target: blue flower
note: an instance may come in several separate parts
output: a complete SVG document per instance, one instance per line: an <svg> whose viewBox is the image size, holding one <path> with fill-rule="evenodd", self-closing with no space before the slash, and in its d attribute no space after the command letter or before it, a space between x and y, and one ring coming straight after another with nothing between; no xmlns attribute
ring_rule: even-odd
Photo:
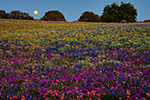
<svg viewBox="0 0 150 100"><path fill-rule="evenodd" d="M92 91L93 88L94 87L90 86L88 87L89 91Z"/></svg>
<svg viewBox="0 0 150 100"><path fill-rule="evenodd" d="M99 79L97 80L100 80L100 76L96 77Z"/></svg>
<svg viewBox="0 0 150 100"><path fill-rule="evenodd" d="M130 77L129 76L125 79L126 83L129 81Z"/></svg>
<svg viewBox="0 0 150 100"><path fill-rule="evenodd" d="M11 70L10 72L9 70L9 74L12 74Z"/></svg>
<svg viewBox="0 0 150 100"><path fill-rule="evenodd" d="M94 57L96 57L96 54L93 52L91 52L91 56Z"/></svg>
<svg viewBox="0 0 150 100"><path fill-rule="evenodd" d="M115 94L114 90L110 89L109 92L109 94L114 95L115 95Z"/></svg>
<svg viewBox="0 0 150 100"><path fill-rule="evenodd" d="M34 67L37 68L36 64Z"/></svg>
<svg viewBox="0 0 150 100"><path fill-rule="evenodd" d="M8 40L3 40L4 42L8 42Z"/></svg>
<svg viewBox="0 0 150 100"><path fill-rule="evenodd" d="M87 80L87 81L91 81L92 77L93 76L89 76Z"/></svg>
<svg viewBox="0 0 150 100"><path fill-rule="evenodd" d="M123 93L123 97L124 96L127 94L123 91L122 95Z"/></svg>
<svg viewBox="0 0 150 100"><path fill-rule="evenodd" d="M46 51L44 52L48 53L51 52L51 48L50 47L46 48Z"/></svg>
<svg viewBox="0 0 150 100"><path fill-rule="evenodd" d="M84 88L86 88L86 84L84 84Z"/></svg>
<svg viewBox="0 0 150 100"><path fill-rule="evenodd" d="M45 69L45 67L43 65L42 68L43 72Z"/></svg>
<svg viewBox="0 0 150 100"><path fill-rule="evenodd" d="M14 90L17 91L18 89L18 87L14 87Z"/></svg>
<svg viewBox="0 0 150 100"><path fill-rule="evenodd" d="M32 70L32 66L29 66L29 70L31 71Z"/></svg>
<svg viewBox="0 0 150 100"><path fill-rule="evenodd" d="M119 82L122 82L123 77L124 76L120 75L119 80Z"/></svg>
<svg viewBox="0 0 150 100"><path fill-rule="evenodd" d="M18 53L15 51L11 53L14 55L16 55Z"/></svg>
<svg viewBox="0 0 150 100"><path fill-rule="evenodd" d="M136 79L136 82L139 83L142 81L140 79Z"/></svg>
<svg viewBox="0 0 150 100"><path fill-rule="evenodd" d="M0 47L3 47L3 44L1 44Z"/></svg>
<svg viewBox="0 0 150 100"><path fill-rule="evenodd" d="M35 85L37 83L33 82L32 81L32 85Z"/></svg>
<svg viewBox="0 0 150 100"><path fill-rule="evenodd" d="M107 76L110 77L110 72L109 73L108 71Z"/></svg>

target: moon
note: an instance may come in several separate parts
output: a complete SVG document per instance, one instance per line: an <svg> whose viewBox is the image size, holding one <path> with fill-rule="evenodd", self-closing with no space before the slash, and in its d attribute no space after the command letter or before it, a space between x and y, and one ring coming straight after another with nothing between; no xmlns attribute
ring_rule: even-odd
<svg viewBox="0 0 150 100"><path fill-rule="evenodd" d="M34 14L37 15L38 13L37 9L36 11L35 9Z"/></svg>

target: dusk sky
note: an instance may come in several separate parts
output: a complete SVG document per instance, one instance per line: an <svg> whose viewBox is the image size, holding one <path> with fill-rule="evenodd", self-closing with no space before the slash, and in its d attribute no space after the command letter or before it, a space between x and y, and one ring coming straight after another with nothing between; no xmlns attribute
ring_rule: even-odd
<svg viewBox="0 0 150 100"><path fill-rule="evenodd" d="M150 19L150 0L0 0L0 10L4 10L8 13L13 10L19 10L22 12L26 12L28 13L36 19L40 19L43 15L44 17L45 12L52 10L58 10L63 13L67 21L74 21L78 19L81 15L83 12L87 11L91 11L101 16L102 15L104 6L112 4L114 2L120 4L121 1L126 2L126 3L129 2L134 5L134 6L137 10L138 15L137 17L137 21L141 21L145 20ZM35 9L36 10L40 13L38 15L34 15L33 13Z"/></svg>

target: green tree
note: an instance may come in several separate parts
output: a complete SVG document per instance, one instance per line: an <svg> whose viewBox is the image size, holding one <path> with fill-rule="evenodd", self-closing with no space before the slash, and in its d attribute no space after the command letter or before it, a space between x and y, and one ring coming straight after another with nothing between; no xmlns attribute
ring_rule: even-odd
<svg viewBox="0 0 150 100"><path fill-rule="evenodd" d="M115 3L111 4L113 5L109 5L105 6L103 14L101 17L101 21L106 22L120 22L121 19L119 13L119 6Z"/></svg>
<svg viewBox="0 0 150 100"><path fill-rule="evenodd" d="M16 11L11 11L9 15L9 18L12 19L22 19L33 20L34 18L27 13L23 12L21 12L18 10Z"/></svg>
<svg viewBox="0 0 150 100"><path fill-rule="evenodd" d="M21 19L33 20L35 19L27 13L23 13L23 18Z"/></svg>
<svg viewBox="0 0 150 100"><path fill-rule="evenodd" d="M104 7L103 13L100 19L102 22L134 22L136 21L137 13L136 9L129 3L124 3L122 1L120 6L115 3L111 4L113 5L108 5Z"/></svg>
<svg viewBox="0 0 150 100"><path fill-rule="evenodd" d="M137 12L137 11L132 4L128 3L125 3L121 2L120 9L120 13L122 16L122 21L131 22L136 22Z"/></svg>
<svg viewBox="0 0 150 100"><path fill-rule="evenodd" d="M4 11L5 10L0 10L0 18L4 18L8 19L9 18L9 14Z"/></svg>
<svg viewBox="0 0 150 100"><path fill-rule="evenodd" d="M45 15L39 20L50 21L66 21L64 15L60 12L56 10L57 11L49 11L45 13Z"/></svg>
<svg viewBox="0 0 150 100"><path fill-rule="evenodd" d="M78 21L89 22L99 22L100 20L99 16L98 15L93 13L94 12L92 12L87 11L83 13L78 20Z"/></svg>
<svg viewBox="0 0 150 100"><path fill-rule="evenodd" d="M150 22L149 18L148 20L144 20L144 22Z"/></svg>

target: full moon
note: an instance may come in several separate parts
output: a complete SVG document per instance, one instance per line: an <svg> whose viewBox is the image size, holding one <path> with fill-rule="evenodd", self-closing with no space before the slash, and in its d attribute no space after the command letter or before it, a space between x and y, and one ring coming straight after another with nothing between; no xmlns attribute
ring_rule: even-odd
<svg viewBox="0 0 150 100"><path fill-rule="evenodd" d="M38 13L37 9L36 11L35 9L34 14L37 15Z"/></svg>

